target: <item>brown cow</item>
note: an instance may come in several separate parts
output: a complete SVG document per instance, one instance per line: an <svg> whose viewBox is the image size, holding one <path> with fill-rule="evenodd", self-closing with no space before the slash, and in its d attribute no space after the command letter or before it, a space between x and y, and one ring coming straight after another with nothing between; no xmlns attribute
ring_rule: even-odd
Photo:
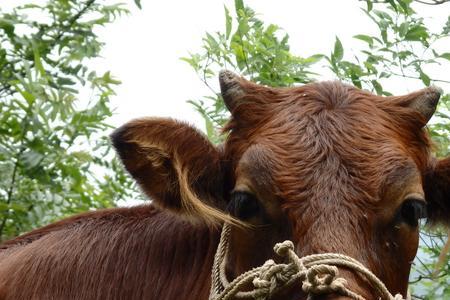
<svg viewBox="0 0 450 300"><path fill-rule="evenodd" d="M449 225L450 211L450 159L438 160L431 156L429 137L424 127L434 111L441 92L435 88L429 88L401 97L382 97L336 82L315 83L293 88L271 88L257 85L224 70L220 76L222 95L233 117L224 130L230 134L222 147L215 147L202 134L187 124L168 119L149 118L132 121L119 129L112 135L112 140L126 168L154 203L145 206L110 209L82 214L25 234L0 246L0 300L67 299L208 299L212 261L218 243L221 221L246 222L250 227L233 227L227 268L228 276L232 278L272 257L274 243L287 239L293 240L298 256L314 253L333 252L345 254L358 260L372 270L386 285L391 293L406 294L409 271L418 246L418 222L427 206L429 221ZM349 288L370 300L379 297L366 282L349 270L341 269L340 275L347 280ZM273 299L307 299L296 287ZM339 295L324 295L316 299L338 299Z"/></svg>

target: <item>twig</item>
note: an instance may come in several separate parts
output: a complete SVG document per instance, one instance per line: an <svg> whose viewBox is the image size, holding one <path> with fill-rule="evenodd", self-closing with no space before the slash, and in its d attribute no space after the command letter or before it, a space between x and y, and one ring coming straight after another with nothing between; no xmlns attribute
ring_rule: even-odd
<svg viewBox="0 0 450 300"><path fill-rule="evenodd" d="M438 275L442 266L444 265L446 257L450 250L450 230L449 228L447 241L445 244L442 249L437 262L435 266L435 269L432 275L434 277Z"/></svg>
<svg viewBox="0 0 450 300"><path fill-rule="evenodd" d="M426 269L427 273L425 274L430 274L430 275L424 276L420 276L423 278L427 278L431 279L431 275L433 272L429 269L425 263L421 260L419 256L417 256L416 259L420 262L424 269Z"/></svg>
<svg viewBox="0 0 450 300"><path fill-rule="evenodd" d="M428 2L429 1L419 0L413 0L415 1L422 4L429 5L439 5L443 4L447 2L450 2L450 0L431 0ZM373 0L372 3L388 3L387 1L379 0ZM361 1L367 1L365 0L358 0Z"/></svg>
<svg viewBox="0 0 450 300"><path fill-rule="evenodd" d="M421 0L414 0L417 2L422 4L431 5L438 5L443 4L450 1L450 0L431 0L431 2L429 2Z"/></svg>
<svg viewBox="0 0 450 300"><path fill-rule="evenodd" d="M411 296L413 300L424 300L427 298L424 298L424 297L413 294Z"/></svg>
<svg viewBox="0 0 450 300"><path fill-rule="evenodd" d="M64 32L72 26L77 20L83 16L90 7L94 4L95 0L90 0L88 1L87 1L84 7L68 21L68 25L62 27L58 35L56 36L53 44L54 44L59 41L64 34Z"/></svg>
<svg viewBox="0 0 450 300"><path fill-rule="evenodd" d="M199 77L201 81L202 81L213 94L217 95L217 93L209 84L206 78L206 71L210 64L211 56L210 52L208 50L207 52L207 60L204 65L202 69L203 74L202 78L199 73Z"/></svg>
<svg viewBox="0 0 450 300"><path fill-rule="evenodd" d="M396 76L407 78L421 80L421 78L414 76L406 75L406 74L404 75L396 73L391 71L391 73L389 74ZM432 77L431 81L438 82L446 83L450 83L450 81L438 79L433 79Z"/></svg>
<svg viewBox="0 0 450 300"><path fill-rule="evenodd" d="M11 202L15 184L17 176L18 167L20 159L20 157L26 149L23 145L23 141L25 137L26 132L28 123L26 123L24 127L20 141L21 145L19 152L16 154L14 167L10 186L8 190L6 203L8 206ZM0 226L0 240L1 242L2 238L3 231L9 216L9 211L8 209L3 217ZM30 106L30 110L31 112L31 108Z"/></svg>

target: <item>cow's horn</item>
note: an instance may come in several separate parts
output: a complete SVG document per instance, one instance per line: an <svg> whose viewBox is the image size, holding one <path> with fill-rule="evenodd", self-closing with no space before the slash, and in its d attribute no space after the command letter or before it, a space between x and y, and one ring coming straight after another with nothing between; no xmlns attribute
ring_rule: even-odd
<svg viewBox="0 0 450 300"><path fill-rule="evenodd" d="M243 95L244 95L244 91L241 86L241 82L242 78L230 71L226 70L222 70L219 74L219 80L220 84L221 94L224 100L226 106L231 113L236 106L237 99Z"/></svg>
<svg viewBox="0 0 450 300"><path fill-rule="evenodd" d="M423 116L425 121L428 122L433 115L435 111L441 95L443 94L443 90L441 88L434 86L429 87L410 94L406 96L406 101L403 103L407 106L416 110Z"/></svg>

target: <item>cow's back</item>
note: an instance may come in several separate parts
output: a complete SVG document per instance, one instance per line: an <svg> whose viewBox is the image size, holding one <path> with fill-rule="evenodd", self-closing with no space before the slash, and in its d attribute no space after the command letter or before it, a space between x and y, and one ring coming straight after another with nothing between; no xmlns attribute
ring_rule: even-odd
<svg viewBox="0 0 450 300"><path fill-rule="evenodd" d="M210 282L210 270L219 235L217 231L200 225L195 226L168 213L160 211L151 206L113 209L90 213L64 220L22 236L0 246L0 300L43 299L174 299L207 299Z"/></svg>

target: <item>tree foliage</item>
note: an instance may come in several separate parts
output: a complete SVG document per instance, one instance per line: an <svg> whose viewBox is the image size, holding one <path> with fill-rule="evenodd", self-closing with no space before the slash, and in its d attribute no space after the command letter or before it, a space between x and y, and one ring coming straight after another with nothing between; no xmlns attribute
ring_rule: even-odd
<svg viewBox="0 0 450 300"><path fill-rule="evenodd" d="M119 165L109 153L111 149L106 135L111 129L106 120L112 113L108 103L114 92L114 86L121 83L108 72L99 75L89 67L89 61L98 56L103 45L94 31L98 27L107 25L128 11L123 5L99 0L49 0L39 5L29 3L6 12L0 11L0 241L4 240L66 215L95 208L112 206L117 199L124 198L132 192L131 183Z"/></svg>
<svg viewBox="0 0 450 300"><path fill-rule="evenodd" d="M368 22L373 22L378 27L378 33L373 35L363 32L353 37L362 44L362 49L351 57L345 53L345 47L337 36L330 54L321 53L304 58L292 53L289 48L289 36L276 25L272 24L267 25L257 17L254 11L240 0L235 0L235 9L233 15L225 6L225 28L223 32L207 33L203 39L203 50L181 59L190 64L199 77L210 90L210 94L201 99L190 100L190 103L204 116L208 136L217 143L221 141L219 130L229 117L218 90L212 89L219 69L229 69L245 76L255 82L272 86L289 86L306 83L319 79L322 74L313 72L320 66L325 66L340 80L371 91L380 95L391 95L388 83L392 81L413 82L418 88L422 85L438 84L448 88L449 78L431 71L436 65L448 70L450 66L450 49L449 44L450 16L437 32L429 28L422 17L418 12L421 4L415 3L411 0L361 1L362 13L366 15ZM450 266L447 255L439 271L434 271L435 264L446 236L442 230L428 228L421 235L421 248L411 276L411 288L416 297L427 299L447 299L450 295ZM449 141L450 127L450 94L442 96L437 115L429 126L429 130L437 146L436 152L438 156L450 155ZM436 5L447 1L430 1Z"/></svg>

